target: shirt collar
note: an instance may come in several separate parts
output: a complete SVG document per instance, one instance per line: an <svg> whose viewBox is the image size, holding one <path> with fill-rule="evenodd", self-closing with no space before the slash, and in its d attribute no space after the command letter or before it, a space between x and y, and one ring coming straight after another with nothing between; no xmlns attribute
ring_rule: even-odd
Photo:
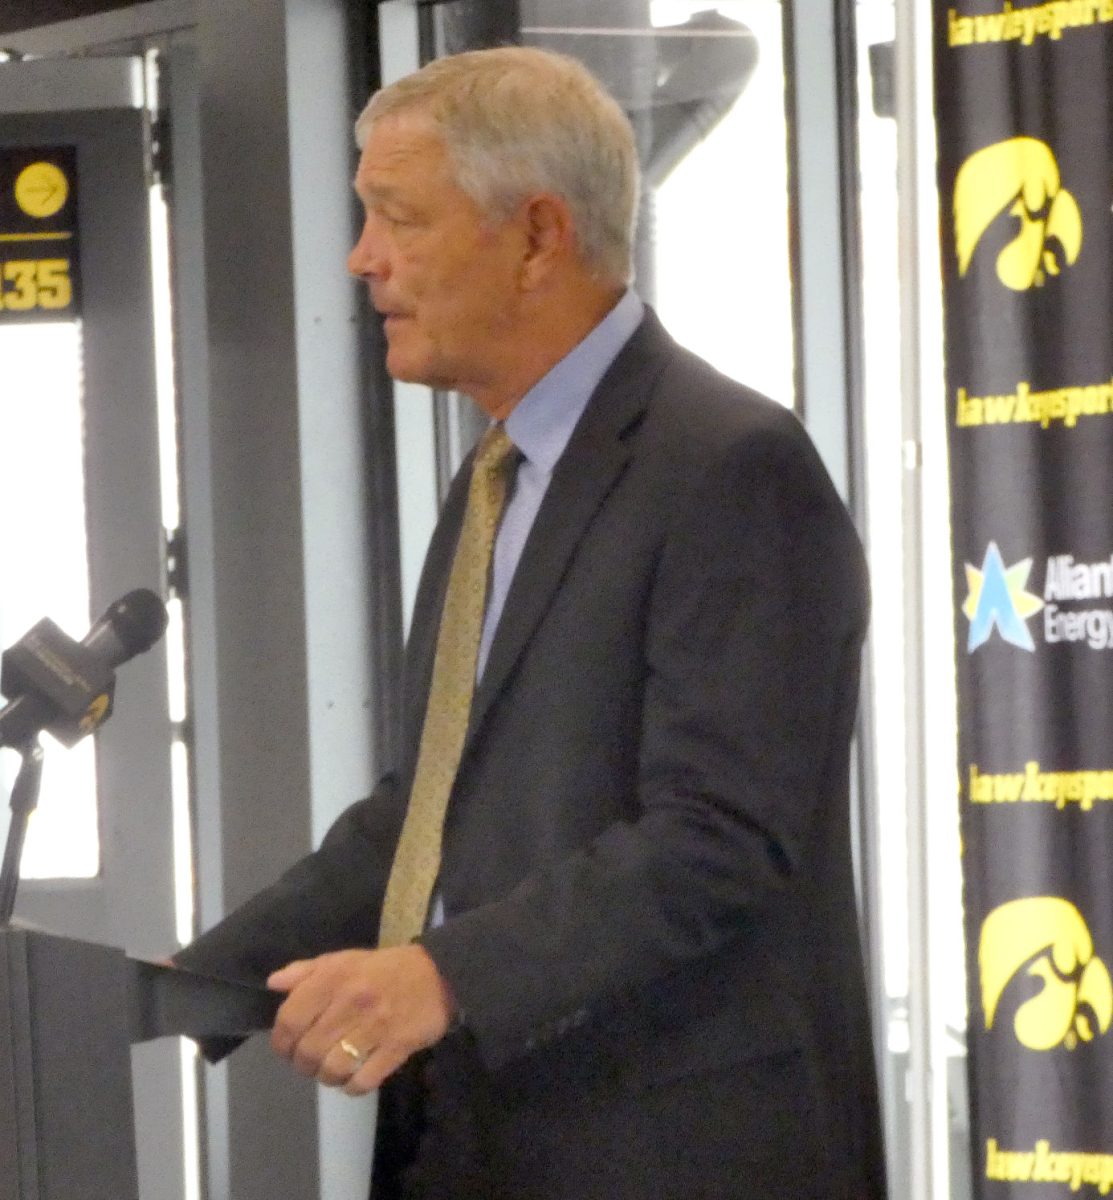
<svg viewBox="0 0 1113 1200"><path fill-rule="evenodd" d="M645 306L633 290L628 288L616 305L592 331L527 392L506 418L505 429L526 460L550 474L564 450L591 396L609 367L642 320Z"/></svg>

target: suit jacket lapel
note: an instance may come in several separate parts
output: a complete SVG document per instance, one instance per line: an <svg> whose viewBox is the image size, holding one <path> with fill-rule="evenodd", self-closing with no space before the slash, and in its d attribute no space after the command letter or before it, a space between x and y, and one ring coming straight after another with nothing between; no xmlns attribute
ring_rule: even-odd
<svg viewBox="0 0 1113 1200"><path fill-rule="evenodd" d="M471 742L554 596L577 547L596 512L624 470L633 450L630 434L643 416L652 384L663 365L663 353L671 343L654 316L648 314L599 384L556 468L517 567L483 675L473 702L467 743Z"/></svg>

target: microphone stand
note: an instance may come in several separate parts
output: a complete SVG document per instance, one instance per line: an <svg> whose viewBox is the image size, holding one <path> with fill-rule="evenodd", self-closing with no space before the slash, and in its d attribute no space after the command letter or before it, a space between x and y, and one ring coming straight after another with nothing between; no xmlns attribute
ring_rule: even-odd
<svg viewBox="0 0 1113 1200"><path fill-rule="evenodd" d="M38 802L44 756L42 746L33 736L19 750L23 763L14 783L10 799L11 817L0 875L0 929L8 925L13 914L19 879L19 867L29 819Z"/></svg>

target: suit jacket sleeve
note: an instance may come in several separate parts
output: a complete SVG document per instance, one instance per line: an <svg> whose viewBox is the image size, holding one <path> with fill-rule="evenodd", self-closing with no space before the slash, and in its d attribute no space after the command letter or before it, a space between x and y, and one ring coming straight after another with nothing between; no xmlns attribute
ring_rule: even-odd
<svg viewBox="0 0 1113 1200"><path fill-rule="evenodd" d="M858 538L813 448L793 417L778 410L731 439L676 500L650 596L636 820L615 822L590 844L524 880L509 895L454 918L421 939L452 987L487 1063L495 1067L636 993L747 935L748 924L805 870L819 805L831 802L829 773L844 766L855 702L867 604L864 570Z"/></svg>

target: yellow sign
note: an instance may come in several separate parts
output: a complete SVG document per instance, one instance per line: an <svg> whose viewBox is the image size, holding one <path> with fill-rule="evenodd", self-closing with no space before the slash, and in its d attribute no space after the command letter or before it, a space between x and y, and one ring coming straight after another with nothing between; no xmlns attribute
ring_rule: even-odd
<svg viewBox="0 0 1113 1200"><path fill-rule="evenodd" d="M77 156L74 148L65 146L44 147L0 146L0 323L74 319L80 315L79 258L77 215Z"/></svg>

